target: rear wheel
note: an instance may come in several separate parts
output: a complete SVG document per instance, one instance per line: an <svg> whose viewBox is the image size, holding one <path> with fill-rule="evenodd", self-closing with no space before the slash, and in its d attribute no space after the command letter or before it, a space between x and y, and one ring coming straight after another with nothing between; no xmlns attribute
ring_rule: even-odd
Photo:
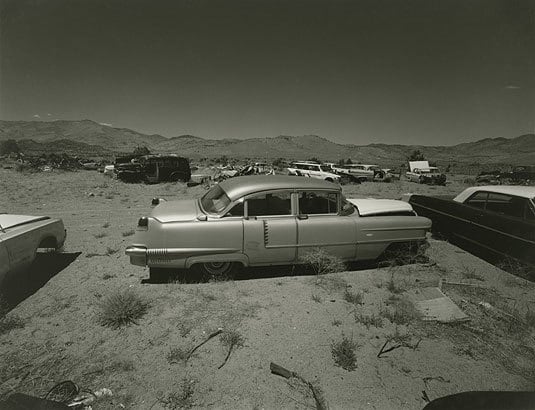
<svg viewBox="0 0 535 410"><path fill-rule="evenodd" d="M238 270L241 265L235 262L208 262L204 263L201 263L194 265L194 269L200 273L202 277L206 277L208 279L225 280L233 277L233 276Z"/></svg>

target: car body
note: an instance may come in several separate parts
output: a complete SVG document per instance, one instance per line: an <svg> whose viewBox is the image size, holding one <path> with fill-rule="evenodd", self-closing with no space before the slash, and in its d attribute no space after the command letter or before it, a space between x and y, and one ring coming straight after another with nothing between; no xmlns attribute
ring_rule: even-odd
<svg viewBox="0 0 535 410"><path fill-rule="evenodd" d="M297 178L289 176L270 175L266 176L247 176L228 179L213 187L200 199L162 202L154 208L150 216L140 218L132 244L126 250L132 264L154 268L189 268L198 264L205 273L220 273L235 263L245 266L284 265L299 263L305 254L319 247L347 261L377 259L390 246L396 244L416 243L424 241L431 224L429 219L417 216L410 205L402 201L366 199L344 199L340 185L313 178Z"/></svg>
<svg viewBox="0 0 535 410"><path fill-rule="evenodd" d="M0 284L5 280L8 274L13 275L30 267L34 261L36 257L38 249L45 248L58 250L63 246L66 236L66 232L62 220L43 216L14 215L10 214L0 214Z"/></svg>
<svg viewBox="0 0 535 410"><path fill-rule="evenodd" d="M324 180L330 182L340 182L340 176L332 172L332 170L327 166L312 162L293 162L288 168L288 175L293 175L309 177Z"/></svg>
<svg viewBox="0 0 535 410"><path fill-rule="evenodd" d="M191 172L188 159L172 154L167 155L135 155L117 158L114 167L114 171L118 179L127 182L143 182L147 183L170 182L175 182L179 181L186 182L190 180Z"/></svg>
<svg viewBox="0 0 535 410"><path fill-rule="evenodd" d="M409 164L409 170L406 174L406 176L409 181L424 184L441 185L445 185L446 181L446 175L440 172L440 171L437 167L429 166L428 161L410 161Z"/></svg>
<svg viewBox="0 0 535 410"><path fill-rule="evenodd" d="M501 257L511 257L529 263L535 263L535 187L519 186L493 185L495 186L480 186L468 188L454 198L411 195L407 200L419 214L430 218L433 222L433 230L455 239L465 240L483 250L489 251Z"/></svg>
<svg viewBox="0 0 535 410"><path fill-rule="evenodd" d="M333 168L336 172L341 173L346 173L351 175L355 178L362 182L369 181L373 181L377 169L380 169L376 165L354 164L347 164L345 165L339 165Z"/></svg>

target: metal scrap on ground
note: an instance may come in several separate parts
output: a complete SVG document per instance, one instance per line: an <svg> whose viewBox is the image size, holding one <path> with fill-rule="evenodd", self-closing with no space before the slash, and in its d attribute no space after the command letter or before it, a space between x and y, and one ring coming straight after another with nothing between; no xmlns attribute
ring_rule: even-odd
<svg viewBox="0 0 535 410"><path fill-rule="evenodd" d="M416 308L422 315L423 320L428 321L436 321L446 323L466 321L471 319L447 296L438 288L434 287L425 287L409 292L409 297L414 303Z"/></svg>

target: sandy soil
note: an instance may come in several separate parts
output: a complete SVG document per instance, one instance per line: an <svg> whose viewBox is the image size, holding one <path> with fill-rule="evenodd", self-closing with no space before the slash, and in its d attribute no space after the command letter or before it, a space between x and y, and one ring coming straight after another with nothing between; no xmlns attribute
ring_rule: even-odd
<svg viewBox="0 0 535 410"><path fill-rule="evenodd" d="M147 283L148 270L130 265L124 252L137 219L150 211L151 197L182 198L198 197L205 189L201 187L186 188L183 184L140 185L122 183L92 171L68 173L58 172L25 174L0 169L0 211L63 217L68 233L64 254L57 256L51 270L42 265L43 275L32 288L5 296L15 306L7 317L20 318L22 325L0 335L0 396L15 391L43 396L57 382L68 379L87 389L111 388L114 396L94 402L93 409L144 409L179 408L179 404L200 408L299 409L316 407L310 391L299 382L270 374L270 361L297 372L320 388L330 408L417 409L424 407L423 390L430 399L466 390L533 390L535 386L535 342L533 328L526 323L526 312L535 308L535 285L503 271L446 242L430 239L429 263L329 274L319 278L309 275L292 276L291 268L246 271L246 280L189 284L173 281L159 284ZM477 285L473 286L448 285L442 288L472 319L465 324L430 324L409 316L406 324L393 324L381 314L408 290L438 285L440 279ZM148 312L136 324L116 330L102 326L97 319L100 302L115 290L129 288L151 303ZM408 192L455 195L464 188L462 175L445 187L431 187L400 181L393 183L370 183L344 187L347 196L397 198ZM225 366L218 370L227 353L219 335L206 343L185 363L169 360L173 348L190 349L219 327L236 330L244 339L243 346L235 348ZM331 345L345 337L356 342L356 369L350 372L334 364ZM393 338L404 345L378 358L377 354L386 340ZM362 304L349 303L344 296L347 291L362 294ZM367 327L363 319L367 317L383 321ZM478 302L489 302L493 309L482 307Z"/></svg>

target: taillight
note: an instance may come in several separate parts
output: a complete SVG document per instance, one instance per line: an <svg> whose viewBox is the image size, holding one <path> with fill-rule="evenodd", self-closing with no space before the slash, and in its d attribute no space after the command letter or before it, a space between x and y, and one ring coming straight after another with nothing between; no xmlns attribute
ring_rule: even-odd
<svg viewBox="0 0 535 410"><path fill-rule="evenodd" d="M148 227L148 218L146 217L141 217L138 221L138 227L147 229Z"/></svg>

